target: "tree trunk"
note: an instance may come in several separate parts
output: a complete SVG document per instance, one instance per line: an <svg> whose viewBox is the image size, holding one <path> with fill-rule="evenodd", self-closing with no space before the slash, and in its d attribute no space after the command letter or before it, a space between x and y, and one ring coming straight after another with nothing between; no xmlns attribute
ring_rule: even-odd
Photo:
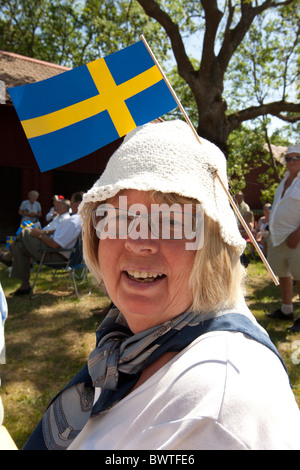
<svg viewBox="0 0 300 470"><path fill-rule="evenodd" d="M216 87L205 87L204 84L200 93L196 96L198 115L199 117L197 131L199 135L216 144L225 154L227 157L227 141L229 133L229 127L226 112L227 104ZM210 93L206 93L208 89Z"/></svg>

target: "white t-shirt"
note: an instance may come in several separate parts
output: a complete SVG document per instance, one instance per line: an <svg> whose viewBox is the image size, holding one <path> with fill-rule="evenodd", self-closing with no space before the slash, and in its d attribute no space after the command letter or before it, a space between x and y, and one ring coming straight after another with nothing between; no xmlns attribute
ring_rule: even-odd
<svg viewBox="0 0 300 470"><path fill-rule="evenodd" d="M288 236L300 226L300 171L282 198L282 193L284 188L284 184L287 178L289 173L287 172L284 179L280 183L276 191L270 215L270 223L269 223L272 242L273 246L277 246L284 242Z"/></svg>
<svg viewBox="0 0 300 470"><path fill-rule="evenodd" d="M48 231L55 230L61 222L70 218L70 213L68 212L61 214L55 216L43 229L45 231L50 230Z"/></svg>
<svg viewBox="0 0 300 470"><path fill-rule="evenodd" d="M70 446L68 450L252 450L267 450L300 449L300 413L289 383L288 377L280 361L275 354L266 347L238 332L210 332L198 338L137 388L110 409L90 419L79 435Z"/></svg>
<svg viewBox="0 0 300 470"><path fill-rule="evenodd" d="M75 214L65 220L64 220L59 224L54 233L53 236L54 241L59 244L63 248L68 249L73 248L80 233L82 224L81 217L77 214ZM66 258L70 257L70 252L61 251L60 253L64 255Z"/></svg>

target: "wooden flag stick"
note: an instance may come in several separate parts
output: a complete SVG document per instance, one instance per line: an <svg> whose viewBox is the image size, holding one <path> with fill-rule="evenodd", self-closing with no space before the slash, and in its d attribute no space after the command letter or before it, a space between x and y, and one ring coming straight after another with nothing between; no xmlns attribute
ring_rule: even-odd
<svg viewBox="0 0 300 470"><path fill-rule="evenodd" d="M227 195L228 198L237 216L242 224L250 239L252 244L253 244L257 251L261 259L272 278L276 286L278 286L279 282L260 248L251 231L241 214L232 197L225 186L218 173L216 172L218 179Z"/></svg>
<svg viewBox="0 0 300 470"><path fill-rule="evenodd" d="M219 181L227 196L234 211L257 251L259 255L267 270L271 276L276 286L280 284L278 280L261 250L252 233L250 229L241 214L233 199L220 177L217 171L216 175ZM170 91L182 113L187 123L190 127L198 141L201 145L201 140L193 125L188 116L180 101L159 64L149 45L148 44L143 35L140 36L148 51L157 66L165 81Z"/></svg>
<svg viewBox="0 0 300 470"><path fill-rule="evenodd" d="M180 101L163 71L158 62L150 47L145 39L143 35L140 36L140 37L144 43L148 51L153 59L164 79L168 87L183 115L186 121L189 125L200 143L201 143L199 136L196 131L187 114L185 110Z"/></svg>

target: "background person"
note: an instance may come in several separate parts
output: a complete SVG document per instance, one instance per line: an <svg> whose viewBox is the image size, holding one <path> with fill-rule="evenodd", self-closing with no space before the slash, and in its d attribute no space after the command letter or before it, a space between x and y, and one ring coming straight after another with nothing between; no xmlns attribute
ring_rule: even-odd
<svg viewBox="0 0 300 470"><path fill-rule="evenodd" d="M267 242L269 235L269 218L270 212L272 207L270 203L266 203L263 207L263 211L264 215L259 219L257 224L255 236L256 240L262 251L266 258L267 254Z"/></svg>
<svg viewBox="0 0 300 470"><path fill-rule="evenodd" d="M83 192L73 193L71 199L71 207L73 215L58 225L53 235L48 235L42 230L36 227L30 228L26 228L18 235L16 239L10 246L8 252L4 254L0 253L0 261L7 266L12 266L11 276L21 280L21 286L12 294L16 296L27 295L31 293L30 278L30 270L31 258L41 260L42 250L45 246L56 250L61 248L62 250L58 252L47 252L44 258L45 262L55 262L66 261L71 254L63 249L69 249L74 247L79 235L81 231L81 219L77 213L79 205L82 199Z"/></svg>
<svg viewBox="0 0 300 470"><path fill-rule="evenodd" d="M54 195L52 199L53 203L53 205L48 212L45 217L46 221L49 222L57 215L57 205L59 202L60 201L65 199L63 195Z"/></svg>
<svg viewBox="0 0 300 470"><path fill-rule="evenodd" d="M70 215L71 204L70 200L66 199L60 199L56 204L56 210L55 215L52 219L42 230L48 235L53 235L53 234L60 223L65 220L69 219L71 214Z"/></svg>
<svg viewBox="0 0 300 470"><path fill-rule="evenodd" d="M42 215L41 207L40 202L36 200L39 198L39 194L37 191L31 190L28 194L28 199L23 201L22 202L19 208L19 214L21 218L20 224L24 222L30 221L35 224L39 224L40 227L39 219L40 219Z"/></svg>
<svg viewBox="0 0 300 470"><path fill-rule="evenodd" d="M280 308L271 313L266 313L269 318L280 320L294 320L293 295L293 278L295 279L299 292L300 288L300 180L300 144L288 148L285 156L287 171L284 178L280 183L275 194L269 221L270 235L268 242L268 261L275 274L279 277L281 299L282 303Z"/></svg>
<svg viewBox="0 0 300 470"><path fill-rule="evenodd" d="M86 365L54 399L24 449L117 450L157 449L164 450L203 449L300 449L300 416L286 373L276 350L247 307L242 292L245 271L240 262L240 256L245 246L224 190L215 175L216 170L227 188L226 159L218 148L204 139L199 143L190 128L181 120L150 124L131 132L111 158L102 176L85 195L79 210L83 220L83 239L85 262L100 284L104 284L113 306L97 331L97 344ZM204 229L204 236L197 248L187 249L190 233L177 231L177 218L172 218L172 235L176 227L177 237L162 237L162 221L170 214L166 207L177 203L186 216L186 205L193 209L187 214L190 223L195 216L197 230ZM99 217L99 206L105 203L113 209L116 231L110 235ZM154 204L164 204L159 224L151 223ZM196 216L199 204L204 213L204 222L199 224ZM120 208L121 197L126 197L127 208Z"/></svg>
<svg viewBox="0 0 300 470"><path fill-rule="evenodd" d="M245 212L250 212L250 207L245 201L244 195L242 192L238 192L235 196L235 200L239 210L242 216L244 217Z"/></svg>

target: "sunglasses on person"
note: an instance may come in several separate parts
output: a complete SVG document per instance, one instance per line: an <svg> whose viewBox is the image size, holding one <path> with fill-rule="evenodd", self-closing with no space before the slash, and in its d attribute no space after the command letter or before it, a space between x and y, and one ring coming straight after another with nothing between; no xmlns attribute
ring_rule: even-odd
<svg viewBox="0 0 300 470"><path fill-rule="evenodd" d="M286 162L294 161L298 161L300 160L300 156L286 156L285 159Z"/></svg>

